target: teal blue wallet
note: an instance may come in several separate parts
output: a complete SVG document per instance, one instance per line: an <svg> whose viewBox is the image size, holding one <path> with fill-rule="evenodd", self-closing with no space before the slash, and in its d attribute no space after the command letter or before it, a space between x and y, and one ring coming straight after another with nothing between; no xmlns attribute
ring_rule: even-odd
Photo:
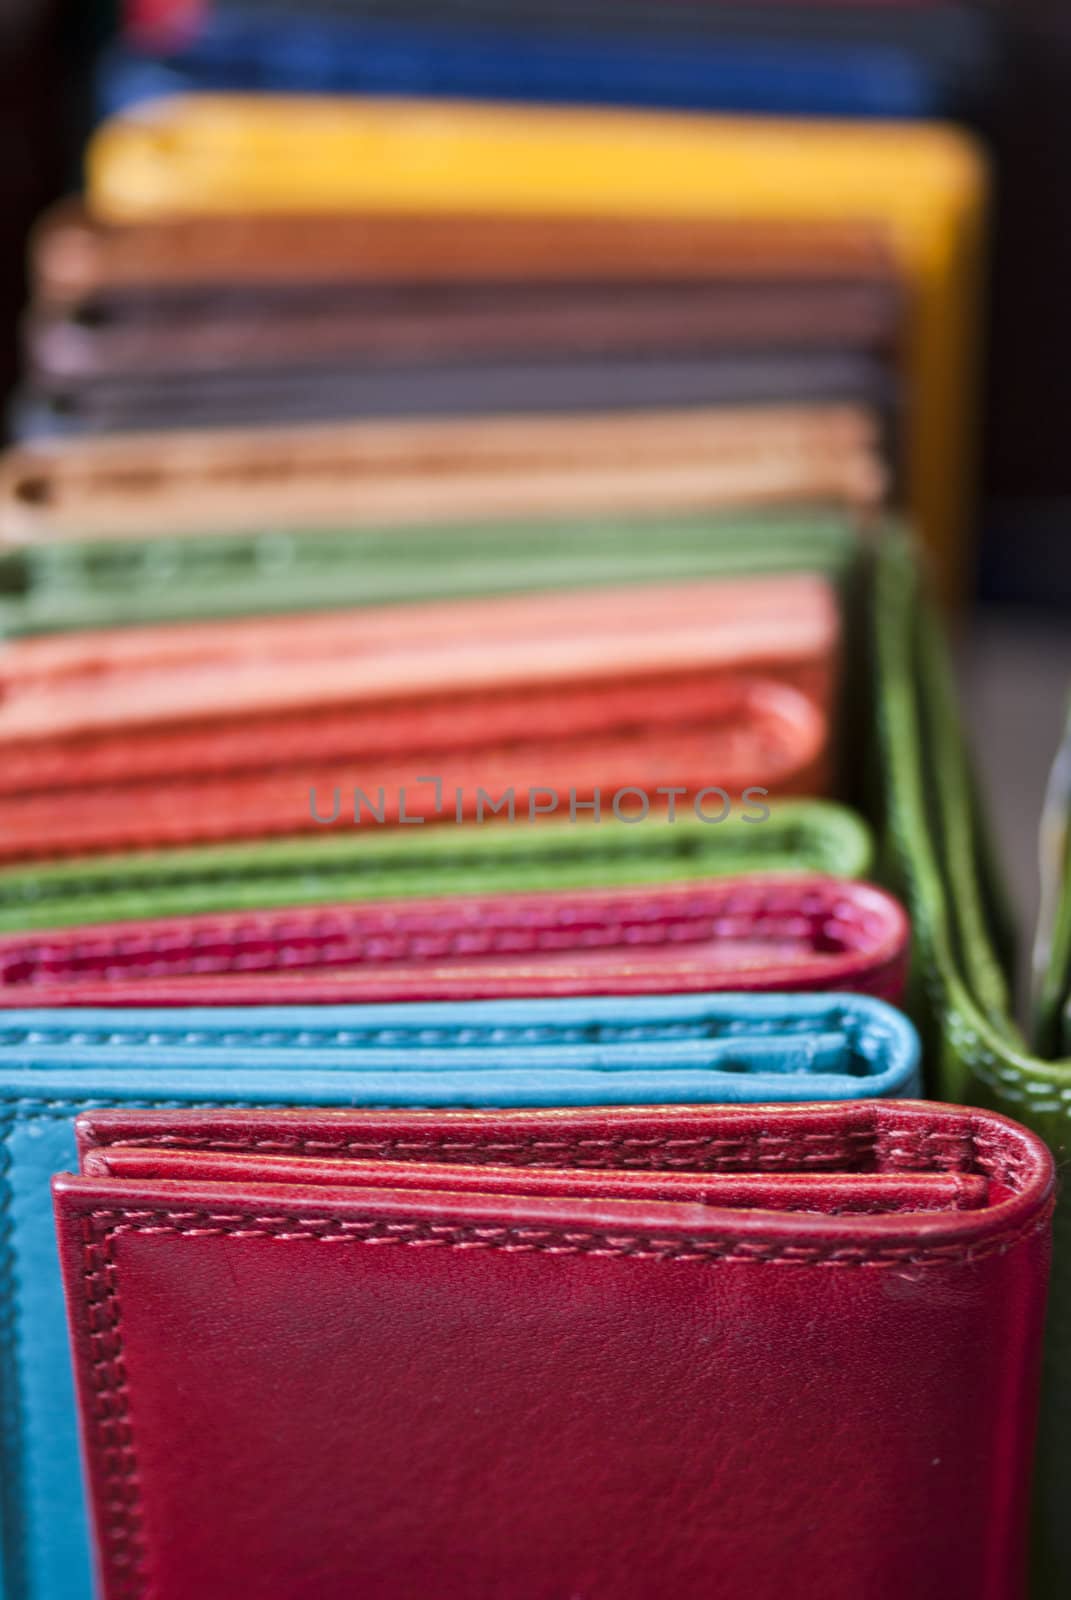
<svg viewBox="0 0 1071 1600"><path fill-rule="evenodd" d="M49 1196L49 1179L75 1162L73 1121L81 1111L104 1106L282 1105L523 1106L839 1100L917 1095L920 1048L911 1023L880 1001L854 995L678 997L243 1010L9 1012L0 1021L0 1102L5 1120L0 1195L4 1324L0 1334L3 1443L3 1600L89 1600L91 1589L66 1332Z"/></svg>

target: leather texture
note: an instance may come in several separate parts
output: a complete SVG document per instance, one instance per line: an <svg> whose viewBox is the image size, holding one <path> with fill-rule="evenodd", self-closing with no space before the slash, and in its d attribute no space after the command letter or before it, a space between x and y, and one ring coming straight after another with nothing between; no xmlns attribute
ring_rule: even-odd
<svg viewBox="0 0 1071 1600"><path fill-rule="evenodd" d="M946 0L803 0L760 0L748 6L728 0L673 0L671 14L675 24L718 36L735 38L790 30L796 39L901 40L920 46L938 36L958 6ZM483 0L312 0L300 10L303 16L318 22L355 15L368 17L383 9L407 18L501 19L504 9L521 22L543 17L559 28L571 23L579 32L598 24L611 35L626 25L640 34L666 30L666 7L658 0L539 0ZM213 20L235 23L235 0L134 0L125 9L122 31L124 38L142 32L145 50L162 52L168 42L199 39ZM277 21L291 20L298 9L293 0L262 0L263 15ZM152 14L156 22L156 45L144 37Z"/></svg>
<svg viewBox="0 0 1071 1600"><path fill-rule="evenodd" d="M604 414L358 422L275 428L175 431L25 445L0 457L0 536L13 543L86 538L106 539L294 527L381 527L551 517L656 515L746 506L829 503L872 508L886 484L875 418L857 407L809 405Z"/></svg>
<svg viewBox="0 0 1071 1600"><path fill-rule="evenodd" d="M63 200L38 222L30 251L35 303L52 309L81 307L108 316L115 304L178 303L212 292L240 296L305 287L313 291L392 284L615 285L693 281L757 285L864 283L894 289L896 272L881 227L848 218L826 221L665 218L654 228L648 219L575 215L547 218L458 212L388 213L347 209L298 218L279 214L192 215L130 225L105 221L74 199Z"/></svg>
<svg viewBox="0 0 1071 1600"><path fill-rule="evenodd" d="M397 213L427 210L642 217L731 217L745 221L855 219L884 227L907 290L911 310L904 348L904 386L911 399L906 455L910 506L939 563L943 592L951 598L959 587L973 432L969 405L982 260L985 172L980 152L967 136L941 126L856 124L847 138L841 123L715 117L310 96L232 96L207 94L155 101L109 121L93 137L87 159L89 204L102 217L129 222L238 211L313 213L352 207Z"/></svg>
<svg viewBox="0 0 1071 1600"><path fill-rule="evenodd" d="M149 1011L27 1011L6 1014L0 1036L3 1161L0 1165L0 1274L9 1288L0 1339L6 1468L3 1483L4 1570L10 1594L42 1600L89 1600L90 1571L84 1535L69 1364L47 1180L74 1162L73 1120L83 1109L108 1106L300 1105L449 1105L598 1103L609 1093L633 1104L664 1104L675 1095L697 1101L911 1094L917 1083L918 1043L907 1019L879 1002L858 995L597 999L430 1005Z"/></svg>
<svg viewBox="0 0 1071 1600"><path fill-rule="evenodd" d="M87 151L87 196L91 210L104 221L142 222L198 212L440 211L723 217L729 213L729 189L745 175L754 178L751 194L736 194L733 220L818 222L843 218L926 231L948 218L925 214L935 197L976 174L970 141L923 125L890 130L861 126L848 141L841 126L800 120L786 149L775 125L725 117L676 117L612 111L503 106L296 94L224 95L173 95L110 118L96 132ZM320 161L302 173L301 154L314 140ZM840 192L818 195L822 178L840 176ZM424 160L426 141L435 136L440 158L433 166ZM357 159L375 143L377 162ZM927 185L922 194L910 192L913 176Z"/></svg>
<svg viewBox="0 0 1071 1600"><path fill-rule="evenodd" d="M299 424L364 417L414 417L606 413L651 408L858 403L892 419L898 389L881 362L847 348L812 352L731 353L714 357L701 351L676 357L609 357L489 361L303 370L285 364L260 373L179 374L160 379L102 377L90 384L58 386L45 392L31 383L18 395L13 412L14 432L21 439L233 426Z"/></svg>
<svg viewBox="0 0 1071 1600"><path fill-rule="evenodd" d="M416 95L558 103L655 106L777 115L875 118L964 117L982 98L990 67L988 18L962 6L944 11L945 33L903 26L872 29L799 29L799 10L781 22L763 6L760 20L749 25L741 8L669 8L660 29L640 28L632 17L576 16L498 8L439 11L434 6L396 11L372 5L348 7L341 17L300 11L264 16L224 10L207 18L192 35L159 57L119 46L106 59L98 94L108 112L177 91L247 91L268 86L310 93Z"/></svg>
<svg viewBox="0 0 1071 1600"><path fill-rule="evenodd" d="M56 1205L105 1600L227 1594L403 1597L420 1593L646 1597L656 1593L735 1600L896 1600L904 1594L1022 1596L1029 1481L1051 1221L1052 1160L1038 1139L997 1116L926 1104L506 1115L235 1113L82 1119L83 1175L56 1179Z"/></svg>
<svg viewBox="0 0 1071 1600"><path fill-rule="evenodd" d="M436 894L476 894L656 883L761 872L831 874L847 879L867 878L873 867L873 843L868 825L847 808L825 801L787 801L770 805L768 816L758 825L738 810L717 825L679 814L675 820L648 818L641 828L610 815L597 823L543 821L533 829L496 825L404 835L363 830L347 834L75 859L0 870L0 931L5 933L124 920L326 904L346 900L390 900Z"/></svg>
<svg viewBox="0 0 1071 1600"><path fill-rule="evenodd" d="M319 830L353 808L354 821L454 823L493 814L505 796L511 818L623 805L628 816L667 808L667 784L698 814L718 816L756 787L781 795L822 793L830 781L830 732L840 645L835 590L822 576L793 574L531 595L236 622L94 632L11 641L4 653L5 700L0 710L0 857L10 863L126 848L288 835Z"/></svg>
<svg viewBox="0 0 1071 1600"><path fill-rule="evenodd" d="M797 686L827 709L832 695L840 629L835 593L825 579L805 572L629 587L541 593L281 617L93 632L11 642L3 654L4 700L0 708L0 738L5 744L144 731L152 733L337 706L407 705L411 716L437 700L483 691L518 691L561 682L615 687L626 676L638 680L730 669ZM26 778L9 771L4 788L41 787L44 770L26 752ZM129 774L140 777L144 770L133 751Z"/></svg>
<svg viewBox="0 0 1071 1600"><path fill-rule="evenodd" d="M613 691L581 691L567 682L539 693L449 699L410 717L388 703L380 712L338 712L319 718L297 712L269 723L155 737L102 736L93 742L93 779L82 788L66 786L74 773L62 742L24 747L10 774L13 788L32 774L44 788L0 795L0 862L55 860L94 853L322 833L328 825L449 826L511 815L524 827L546 814L579 815L617 803L623 814L663 814L659 786L716 822L757 791L760 797L824 794L831 774L827 716L807 695L775 680L723 673L701 683L669 674L656 680L625 680ZM455 725L466 730L466 743L446 741ZM553 723L567 705L571 722L556 732ZM124 756L141 774L123 781ZM428 775L429 753L442 771Z"/></svg>
<svg viewBox="0 0 1071 1600"><path fill-rule="evenodd" d="M73 438L88 434L123 434L137 428L188 429L192 427L242 427L355 418L388 418L602 413L660 406L677 410L683 406L864 405L892 421L899 391L880 361L851 349L745 352L712 356L696 345L695 352L654 358L650 355L553 359L551 352L523 362L504 360L381 366L358 363L328 370L281 365L259 373L174 374L170 379L100 377L90 384L66 384L46 391L27 383L12 410L16 438Z"/></svg>
<svg viewBox="0 0 1071 1600"><path fill-rule="evenodd" d="M169 299L113 296L108 305L80 305L64 316L44 308L32 315L24 334L24 350L33 379L44 389L129 379L169 381L197 375L207 386L218 373L268 373L289 366L330 373L344 368L429 366L470 360L526 360L704 353L715 356L752 350L888 349L895 339L901 307L895 282L824 280L774 284L687 280L663 282L399 284L370 287L297 283L259 292L209 291Z"/></svg>
<svg viewBox="0 0 1071 1600"><path fill-rule="evenodd" d="M122 36L144 49L155 50L174 47L194 37L215 8L212 0L129 0L122 19ZM859 20L913 17L944 8L947 0L830 0L825 24L840 25L842 17ZM783 17L795 28L807 20L814 5L808 0L758 0L751 10L760 16ZM612 17L626 18L632 27L646 23L661 26L664 20L662 9L651 5L649 0L629 0L612 8ZM519 13L570 17L607 19L607 12L598 0L579 6L519 6ZM675 10L699 21L709 20L710 12L702 0L690 6L675 0ZM318 0L314 15L345 14L349 0ZM488 0L484 7L471 0L457 0L457 8L463 16L473 12L495 14L495 0ZM435 7L440 14L449 14L456 8L440 2ZM286 14L286 0L277 8ZM418 4L412 8L418 15L422 9Z"/></svg>
<svg viewBox="0 0 1071 1600"><path fill-rule="evenodd" d="M18 410L21 435L380 414L446 414L698 404L741 404L854 399L888 411L896 386L885 370L899 336L903 296L891 274L839 277L833 262L830 278L749 282L726 279L723 260L713 281L527 282L335 284L297 282L267 290L146 297L105 293L58 317L45 303L31 316L24 341L31 373Z"/></svg>
<svg viewBox="0 0 1071 1600"><path fill-rule="evenodd" d="M756 511L543 522L501 522L323 530L301 527L182 538L155 531L118 540L41 540L0 551L0 627L5 637L154 623L308 611L543 590L597 587L611 577L615 585L769 572L813 571L839 583L855 562L855 520L830 508L785 507Z"/></svg>
<svg viewBox="0 0 1071 1600"><path fill-rule="evenodd" d="M908 958L909 925L896 900L872 886L830 878L766 875L644 887L385 901L211 917L152 920L0 937L0 1006L25 1006L28 999L53 1005L325 1003L491 999L554 995L823 990L851 989L897 1002L902 996Z"/></svg>

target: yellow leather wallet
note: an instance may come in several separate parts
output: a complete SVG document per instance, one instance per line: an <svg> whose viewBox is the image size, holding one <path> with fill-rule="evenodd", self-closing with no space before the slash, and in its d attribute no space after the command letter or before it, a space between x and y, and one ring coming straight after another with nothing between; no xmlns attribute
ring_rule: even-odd
<svg viewBox="0 0 1071 1600"><path fill-rule="evenodd" d="M971 396L985 192L985 166L970 136L941 126L749 119L609 111L299 96L202 95L150 102L104 124L90 144L87 166L90 210L105 222L153 221L188 215L358 211L483 213L556 216L702 217L815 222L857 219L882 226L908 288L909 328L905 352L910 418L905 464L912 506L937 557L945 594L954 595L961 577L972 449Z"/></svg>

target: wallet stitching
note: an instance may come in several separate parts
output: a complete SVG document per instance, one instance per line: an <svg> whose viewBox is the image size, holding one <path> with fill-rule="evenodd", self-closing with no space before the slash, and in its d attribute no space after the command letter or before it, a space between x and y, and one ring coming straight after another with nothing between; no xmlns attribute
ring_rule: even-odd
<svg viewBox="0 0 1071 1600"><path fill-rule="evenodd" d="M248 886L257 890L276 884L289 885L294 878L303 883L314 870L318 880L362 883L416 879L419 871L462 870L474 875L486 893L511 889L501 882L500 863L485 867L474 859L441 860L431 857L415 862L412 869L404 872L395 865L377 874L350 857L339 863L306 863L288 867L267 865L242 871L238 868L182 874L172 869L130 880L122 876L44 881L45 893L18 894L0 880L0 912L35 910L53 901L63 905L84 897L128 898L162 892L192 893L203 890ZM599 855L592 851L585 854L510 857L509 866L527 869L587 865L612 867L649 862L639 852ZM810 863L803 848L786 846L776 871L832 873L830 853L825 852L819 865L817 847ZM659 853L657 859L671 865L695 866L692 851L681 848ZM699 860L717 860L719 851L699 852ZM768 865L769 855L755 851L754 860ZM304 903L298 899L292 903L296 910ZM267 904L250 910L271 910Z"/></svg>
<svg viewBox="0 0 1071 1600"><path fill-rule="evenodd" d="M977 1243L880 1245L802 1244L787 1241L705 1240L658 1237L657 1233L608 1232L556 1227L371 1219L352 1220L332 1215L279 1213L256 1217L200 1209L172 1210L151 1207L92 1211L88 1216L97 1227L96 1241L111 1246L113 1240L126 1233L169 1234L181 1237L271 1238L284 1242L307 1238L318 1242L500 1250L518 1253L580 1254L674 1261L718 1261L731 1264L853 1267L940 1266L981 1260L1006 1250L1047 1223L1048 1208L1043 1206L1014 1226L997 1231ZM99 1269L86 1267L87 1280Z"/></svg>
<svg viewBox="0 0 1071 1600"><path fill-rule="evenodd" d="M794 879L787 883L775 874L740 885L731 878L711 880L706 888L673 881L545 891L547 898L580 895L589 906L604 900L603 909L619 908L617 922L600 918L599 928L614 927L640 912L660 933L662 925L650 920L673 912L693 920L729 914L758 921L766 917L797 918L801 909L822 920L846 900L851 911L860 910L857 884L816 874L818 882ZM292 928L322 939L361 930L363 915L356 906L292 907L206 914L204 920L176 918L176 931L213 937L241 935L285 937ZM137 933L120 927L109 937L60 929L25 936L30 954L47 953L50 939L74 956L110 948ZM542 923L548 932L573 925L574 906L551 905L540 908L537 896L518 904L507 921L490 929L501 938ZM430 924L415 927L378 930L411 940L428 936ZM418 917L420 900L404 900L401 916ZM456 931L467 935L475 930L470 924L455 925ZM165 939L170 930L162 929L157 936Z"/></svg>
<svg viewBox="0 0 1071 1600"><path fill-rule="evenodd" d="M505 866L526 868L584 864L615 866L657 859L675 865L722 854L714 840L684 832L680 838L658 837L643 850L632 839L582 840L582 848L513 852L506 858L481 859L477 851L466 856L458 846L456 855L414 854L412 861L395 860L377 870L359 862L357 851L316 863L312 862L207 863L198 870L184 872L164 863L138 877L107 873L43 881L46 893L21 894L0 874L0 911L11 911L53 900L64 902L87 895L136 895L160 889L186 891L247 884L256 887L307 875L311 869L325 879L344 879L358 874L364 883L401 876L411 878L432 866L437 870L466 870L494 886ZM833 820L792 819L776 820L777 846L784 856L783 872L794 870L789 863L813 853L812 864L801 869L834 875L835 846L848 842ZM769 860L770 838L765 835L762 850L752 849L756 859ZM748 841L734 837L734 847L746 854Z"/></svg>
<svg viewBox="0 0 1071 1600"><path fill-rule="evenodd" d="M249 750L251 742L226 723L203 733L197 743L214 757L209 768L192 768L188 757L180 770L148 768L125 776L116 770L115 734L99 733L96 738L104 743L95 751L81 751L81 760L97 799L129 800L131 791L155 778L171 778L191 786L225 783L235 790L252 783L255 789L272 775L263 770L268 747L278 744L279 726L274 742L261 735L251 746L261 758L252 769L234 754ZM589 734L588 730L516 732L494 741L496 750L544 757L548 763L563 760L580 744L587 750L611 744L614 731L635 723L635 711L630 718L618 711L611 729ZM795 727L781 734L778 750L768 756L767 776L782 779L820 763L826 741L815 735L805 743ZM506 690L479 691L471 698L463 692L458 696L458 714L477 719L481 711L509 705L524 710L533 700L546 699L550 691ZM711 733L709 698L704 706L687 707L665 720L648 712L645 723L669 740ZM19 788L48 791L53 798L65 791L54 784L55 758L46 751L15 757ZM310 721L322 727L340 719L337 707L321 707L307 714L285 745L290 762L314 760L316 753L300 741ZM475 735L465 738L458 736L442 747L441 759L449 764L460 762L471 780L473 764L487 743ZM621 690L594 689L591 696L612 709L622 703ZM702 688L705 680L690 667L673 674L673 682ZM184 735L166 728L155 743L166 752ZM653 681L649 670L629 679L629 685L645 687ZM346 753L327 754L332 770L342 771ZM752 731L751 722L736 706L734 726ZM169 842L169 828L161 839L158 817L152 830L157 848ZM18 793L9 774L3 796L9 800ZM766 680L746 672L735 675L749 685ZM222 836L193 843L193 849L211 842L233 842ZM122 849L124 836L138 833L129 821L116 849ZM285 712L284 733L292 727L296 713ZM78 738L77 730L56 736L62 742ZM817 716L820 709L807 697Z"/></svg>
<svg viewBox="0 0 1071 1600"><path fill-rule="evenodd" d="M381 959L387 965L419 959L415 949L432 934L428 927L392 929L363 928L344 912L329 920L295 908L275 918L254 914L229 925L223 921L200 928L180 918L173 929L160 930L146 952L132 952L136 980L210 972L241 975L276 969L275 962L293 952L311 970L327 969L344 953L347 964L362 962L361 944L387 939L399 948ZM813 887L780 908L754 904L759 897L750 888L742 894L728 887L699 901L681 895L667 907L655 900L642 908L651 917L677 913L675 922L629 921L626 902L615 919L601 921L599 941L575 937L563 948L551 942L572 923L571 910L554 908L542 927L522 909L505 927L490 929L483 948L470 953L461 947L479 930L455 925L447 946L431 962L467 956L565 955L587 948L618 952L618 962L628 960L630 926L645 934L635 948L682 951L677 961L668 963L669 970L708 970L698 954L689 959L688 944L701 945L716 934L717 919L735 916L746 919L751 938L771 937L763 921L801 913ZM872 919L844 885L831 883L821 898L825 928L834 917L835 903L847 899L856 917L840 917L849 933L866 934L858 946L848 938L843 948L830 953L817 949L817 928L809 930L801 968L845 963L873 983L889 981L888 968L899 964L904 952L891 942L895 922L891 906ZM0 951L5 963L24 969L11 986L48 986L56 981L51 964L59 957L63 982L85 981L76 968L81 960L132 959L121 947L137 937L136 931L120 930L109 938L68 938L62 929L12 942ZM702 939L677 941L677 928L703 926L713 924ZM224 950L205 951L205 942L228 941ZM179 949L162 948L177 936L184 941ZM270 947L265 953L254 949L266 940ZM782 886L774 900L788 901ZM525 948L514 947L520 937Z"/></svg>
<svg viewBox="0 0 1071 1600"><path fill-rule="evenodd" d="M754 1133L733 1138L646 1136L496 1139L451 1139L444 1135L423 1139L401 1136L378 1139L340 1139L304 1136L257 1138L253 1135L171 1134L126 1135L120 1129L112 1141L95 1139L98 1149L113 1143L129 1147L278 1152L302 1155L347 1154L402 1159L423 1155L531 1156L533 1166L544 1156L587 1154L617 1165L627 1162L650 1165L660 1156L664 1165L693 1163L700 1153L716 1158L718 1166L741 1162L776 1167L789 1163L811 1164L844 1158L846 1146L864 1152L881 1148L890 1164L883 1171L916 1170L902 1165L923 1159L958 1159L964 1166L979 1166L991 1176L1016 1176L1024 1169L1022 1160L1003 1150L999 1142L955 1130L934 1130L921 1135L910 1130L864 1128L837 1132Z"/></svg>
<svg viewBox="0 0 1071 1600"><path fill-rule="evenodd" d="M452 1139L446 1136L424 1139L400 1136L374 1140L347 1139L338 1141L297 1136L292 1139L202 1135L147 1135L128 1138L117 1132L114 1142L130 1147L194 1147L222 1152L252 1150L316 1155L341 1152L406 1160L420 1154L445 1155L530 1156L529 1166L556 1155L591 1154L592 1164L618 1165L627 1162L647 1166L660 1157L665 1165L691 1163L702 1153L716 1158L719 1165L733 1163L781 1165L789 1161L803 1163L843 1159L845 1143L869 1149L873 1142L872 1130L863 1129L831 1134L758 1135L737 1138L640 1136L539 1139Z"/></svg>
<svg viewBox="0 0 1071 1600"><path fill-rule="evenodd" d="M874 1036L882 1044L899 1043L899 1031L875 1018L858 1014L848 993L826 1012L797 1016L787 1014L743 1019L680 1016L636 1021L625 1026L604 1021L565 1023L498 1023L418 1026L397 1024L332 1029L329 1036L335 1042L319 1048L351 1048L356 1041L368 1048L391 1045L498 1043L661 1043L687 1029L686 1037L702 1042L740 1041L782 1032L796 1036L829 1029L844 1033L848 1044L862 1050ZM206 1048L232 1048L236 1034L242 1043L264 1048L287 1048L324 1029L315 1027L244 1029L230 1025L208 1024L188 1031L161 1023L167 1045ZM24 1036L14 1042L31 1047L36 1041L49 1046L91 1046L95 1051L113 1043L117 1049L146 1043L157 1030L153 1024L132 1026L120 1020L108 1028L50 1024L21 1030ZM0 1015L0 1038L13 1032ZM714 1021L714 1031L704 1031Z"/></svg>
<svg viewBox="0 0 1071 1600"><path fill-rule="evenodd" d="M121 1304L118 1295L118 1275L113 1253L114 1231L100 1236L90 1217L83 1220L83 1280L88 1344L92 1352L91 1371L96 1402L92 1418L85 1419L91 1428L95 1453L105 1466L109 1514L105 1523L102 1558L123 1594L139 1594L144 1573L145 1548L141 1516L141 1488L131 1430L131 1407L124 1362Z"/></svg>

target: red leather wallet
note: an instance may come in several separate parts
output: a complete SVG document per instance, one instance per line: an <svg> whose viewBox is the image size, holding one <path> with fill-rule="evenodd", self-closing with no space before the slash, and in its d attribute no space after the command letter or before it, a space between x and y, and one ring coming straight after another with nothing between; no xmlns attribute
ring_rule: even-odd
<svg viewBox="0 0 1071 1600"><path fill-rule="evenodd" d="M450 897L140 921L0 937L0 1006L119 1004L245 1004L501 998L547 995L645 994L730 990L851 990L899 1001L906 977L910 925L898 901L874 886L818 876L757 875L649 887Z"/></svg>
<svg viewBox="0 0 1071 1600"><path fill-rule="evenodd" d="M1034 1135L992 1113L908 1101L861 1105L540 1112L91 1112L80 1120L82 1174L54 1184L103 1599L410 1600L412 1596L611 1600L901 1600L974 1595L1019 1600L1049 1248L1053 1160Z"/></svg>
<svg viewBox="0 0 1071 1600"><path fill-rule="evenodd" d="M666 786L678 789L678 804L718 815L726 792L737 802L753 786L776 797L825 794L829 783L829 722L818 706L794 688L763 679L722 676L622 682L595 690L565 685L557 691L463 698L435 706L418 701L350 716L332 714L189 736L118 740L86 750L45 746L12 759L10 775L26 793L0 794L0 863L161 846L287 836L317 831L322 825L452 823L510 814L525 826L547 812L567 817L575 804L589 817L596 799L609 810L616 796L629 816L649 800L652 813L670 803ZM154 775L122 780L123 765L154 769ZM35 793L28 774L38 773L43 787Z"/></svg>

